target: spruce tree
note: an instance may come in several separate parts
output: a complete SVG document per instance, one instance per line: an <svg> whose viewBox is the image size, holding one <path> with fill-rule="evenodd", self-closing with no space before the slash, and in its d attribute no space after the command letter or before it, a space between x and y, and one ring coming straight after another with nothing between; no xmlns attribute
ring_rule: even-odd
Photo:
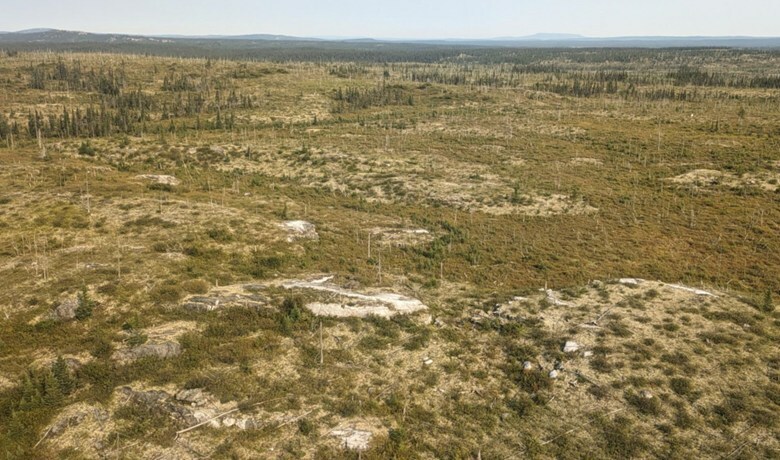
<svg viewBox="0 0 780 460"><path fill-rule="evenodd" d="M762 304L762 310L766 313L770 313L774 312L774 306L772 296L772 291L768 288L765 293L764 298Z"/></svg>
<svg viewBox="0 0 780 460"><path fill-rule="evenodd" d="M83 320L90 317L93 311L95 302L90 298L89 293L85 285L83 285L78 295L78 305L75 311L75 317L79 320Z"/></svg>
<svg viewBox="0 0 780 460"><path fill-rule="evenodd" d="M63 400L64 396L61 390L59 383L55 378L53 372L47 372L43 377L42 381L43 385L43 403L45 406L52 407L58 406Z"/></svg>
<svg viewBox="0 0 780 460"><path fill-rule="evenodd" d="M75 383L72 378L66 362L60 355L52 366L52 373L59 386L60 389L63 395L69 395L75 389Z"/></svg>

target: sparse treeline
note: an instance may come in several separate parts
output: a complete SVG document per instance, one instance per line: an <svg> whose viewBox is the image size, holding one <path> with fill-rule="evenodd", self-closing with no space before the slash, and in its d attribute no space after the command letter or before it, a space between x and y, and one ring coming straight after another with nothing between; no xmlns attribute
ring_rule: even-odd
<svg viewBox="0 0 780 460"><path fill-rule="evenodd" d="M59 59L53 69L43 63L30 68L30 87L34 89L53 89L67 91L94 91L106 95L118 96L126 81L125 67L102 69L97 70L93 69L86 70L82 69L81 63L77 61L70 65Z"/></svg>
<svg viewBox="0 0 780 460"><path fill-rule="evenodd" d="M694 100L712 96L712 94L697 88L751 88L780 89L780 75L771 74L761 75L722 71L716 73L685 65L667 71L615 69L599 70L575 69L563 64L494 65L488 66L471 62L429 65L411 65L402 68L399 74L403 79L414 82L498 88L518 88L529 87L539 91L553 92L557 94L578 97L596 97L606 95L616 95L628 99L657 100L661 99L680 100Z"/></svg>
<svg viewBox="0 0 780 460"><path fill-rule="evenodd" d="M557 78L587 79L604 83L611 82L621 82L637 84L666 84L680 86L692 85L696 86L742 88L780 88L780 75L754 75L734 74L727 72L716 73L685 65L660 75L654 72L630 71L623 69L589 71L569 69L559 64L536 65L488 66L468 64L455 66L449 69L438 66L422 66L405 74L406 78L415 81L433 82L448 84L470 84L494 86L494 87L523 85L524 80L518 79L516 75L545 75Z"/></svg>
<svg viewBox="0 0 780 460"><path fill-rule="evenodd" d="M586 78L554 80L550 79L534 84L534 90L551 92L561 95L577 97L597 97L611 95L625 99L640 100L663 100L686 101L700 100L712 96L704 92L700 91L695 87L688 88L665 85L642 86L629 83L622 85L615 81L602 81Z"/></svg>
<svg viewBox="0 0 780 460"><path fill-rule="evenodd" d="M0 139L3 140L10 138L10 136L14 136L19 137L20 131L18 124L15 122L10 122L4 114L0 113Z"/></svg>
<svg viewBox="0 0 780 460"><path fill-rule="evenodd" d="M760 75L756 76L732 75L704 71L700 69L688 66L682 66L666 75L676 85L680 86L689 85L713 87L748 88L755 88L776 89L780 88L780 75Z"/></svg>
<svg viewBox="0 0 780 460"><path fill-rule="evenodd" d="M333 96L335 104L331 110L335 113L341 113L351 110L357 110L375 106L400 105L406 105L410 106L414 105L414 97L403 87L399 85L391 85L381 84L374 88L363 89L355 87L349 87L345 89L340 88L335 92Z"/></svg>
<svg viewBox="0 0 780 460"><path fill-rule="evenodd" d="M9 118L0 113L0 140L6 140L12 136L18 139L26 134L30 138L44 137L49 138L100 137L118 134L138 134L151 131L174 130L183 127L190 127L194 129L233 129L235 125L235 109L252 109L256 102L255 97L242 94L232 87L228 79L210 79L205 76L194 78L183 74L171 73L164 77L161 90L174 94L167 98L155 97L139 89L126 89L127 76L124 66L85 70L79 60L69 64L59 60L54 66L34 65L29 68L29 86L35 89L94 93L94 101L85 106L65 107L58 113L44 113L37 110L26 113L26 123L19 123L17 114L11 113ZM167 120L168 124L154 123Z"/></svg>
<svg viewBox="0 0 780 460"><path fill-rule="evenodd" d="M204 41L154 42L113 42L109 43L91 42L60 43L54 42L2 43L7 54L22 51L44 50L58 52L102 52L173 57L223 59L251 61L282 62L322 62L331 63L350 62L373 63L435 63L468 61L489 65L503 64L542 65L554 61L564 61L577 65L581 64L612 63L622 65L640 62L654 62L666 65L677 61L714 65L740 59L777 59L780 55L780 50L772 49L702 48L593 48L518 48L494 46L439 45L396 43L365 43L286 41L262 40L258 41L230 40L208 40Z"/></svg>
<svg viewBox="0 0 780 460"><path fill-rule="evenodd" d="M720 91L719 88L780 89L780 77L775 66L765 66L759 71L753 71L757 62L773 63L779 59L778 53L752 50L589 50L471 50L456 56L442 55L434 62L377 62L370 64L359 61L322 64L330 77L349 79L376 77L377 84L372 87L351 85L333 90L331 112L338 114L374 107L415 105L418 86L430 84L491 88L526 89L580 98L608 96L628 100L696 101L756 97L736 92ZM98 137L120 134L136 134L187 129L220 130L236 128L236 111L257 108L257 96L239 93L240 79L255 78L288 70L239 62L216 70L210 59L199 69L182 70L171 67L159 71L155 65L145 84L127 74L133 69L125 61L89 66L78 60L66 61L60 58L55 62L29 64L27 85L35 90L83 93L72 106L67 102L58 109L34 109L27 113L0 114L0 139ZM778 96L770 93L766 96L774 100ZM715 71L714 63L724 64Z"/></svg>

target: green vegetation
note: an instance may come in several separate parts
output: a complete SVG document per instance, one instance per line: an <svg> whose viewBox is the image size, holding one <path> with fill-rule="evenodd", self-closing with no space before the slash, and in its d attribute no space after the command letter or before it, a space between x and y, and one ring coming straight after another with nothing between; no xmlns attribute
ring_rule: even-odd
<svg viewBox="0 0 780 460"><path fill-rule="evenodd" d="M119 42L110 54L18 51L0 56L0 274L5 282L0 298L0 458L182 457L249 458L656 458L713 457L776 458L780 395L776 280L780 278L780 127L780 53L764 50L698 49L531 50L387 45L381 52L353 46L229 49L203 52L160 44L156 51L178 57L125 54ZM365 295L400 293L422 301L429 309L409 316L317 317L310 306L358 308L366 299L337 292L283 287L292 280L322 279L327 274L338 287ZM357 454L331 433L357 427L373 433L367 450ZM230 419L232 424L210 424L176 435L195 424L190 409ZM178 399L180 390L201 390L209 402ZM713 296L654 281L701 287ZM562 349L570 339L581 347L572 353Z"/></svg>
<svg viewBox="0 0 780 460"><path fill-rule="evenodd" d="M772 297L772 293L771 289L767 289L764 296L763 301L761 305L761 308L764 313L770 314L774 312L775 308Z"/></svg>
<svg viewBox="0 0 780 460"><path fill-rule="evenodd" d="M79 292L77 299L77 306L75 310L75 318L78 320L84 320L92 316L95 305L95 301L91 299L88 291L86 285L84 285Z"/></svg>

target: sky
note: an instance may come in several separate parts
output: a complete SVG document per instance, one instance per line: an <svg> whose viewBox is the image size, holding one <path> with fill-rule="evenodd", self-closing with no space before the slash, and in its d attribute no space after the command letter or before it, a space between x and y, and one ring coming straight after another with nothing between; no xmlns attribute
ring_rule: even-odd
<svg viewBox="0 0 780 460"><path fill-rule="evenodd" d="M485 0L477 1L455 0L391 0L379 1L357 0L90 0L0 0L0 30L11 31L42 27L105 33L148 34L229 35L263 33L313 37L431 38L487 38L529 35L539 33L569 33L597 37L655 35L677 36L718 35L780 36L780 0Z"/></svg>

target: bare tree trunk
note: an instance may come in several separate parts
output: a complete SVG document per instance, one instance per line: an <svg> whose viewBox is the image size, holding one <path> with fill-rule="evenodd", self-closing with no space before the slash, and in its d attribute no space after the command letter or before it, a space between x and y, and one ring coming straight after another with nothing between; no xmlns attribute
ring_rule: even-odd
<svg viewBox="0 0 780 460"><path fill-rule="evenodd" d="M323 334L322 321L320 321L320 329L319 333L320 343L320 365L323 365L324 363L323 341Z"/></svg>

